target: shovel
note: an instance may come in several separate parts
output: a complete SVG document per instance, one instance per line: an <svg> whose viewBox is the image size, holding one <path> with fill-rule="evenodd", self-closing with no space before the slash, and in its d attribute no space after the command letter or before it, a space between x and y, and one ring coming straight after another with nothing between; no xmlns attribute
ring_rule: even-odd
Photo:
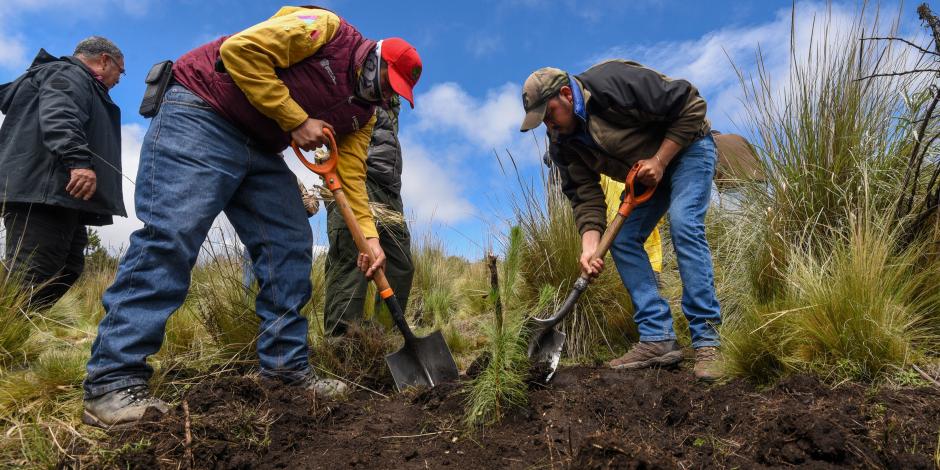
<svg viewBox="0 0 940 470"><path fill-rule="evenodd" d="M528 356L532 364L545 374L545 382L549 382L557 369L566 335L555 328L574 308L583 292L587 289L591 279L583 274L575 283L568 296L555 313L546 319L531 318L529 325L531 335L528 348ZM613 220L607 227L593 256L594 259L603 258L606 254L625 221L635 206L650 199L655 191L655 186L647 188L643 194L634 195L634 180L639 169L639 165L634 165L628 174L625 183L625 196Z"/></svg>
<svg viewBox="0 0 940 470"><path fill-rule="evenodd" d="M396 326L404 337L404 345L396 352L385 357L399 391L418 386L433 387L440 383L455 380L458 376L458 369L442 334L439 330L425 337L416 337L408 326L400 305L384 274L384 270L380 268L374 272L373 281L381 297L387 305ZM315 159L315 163L308 161L293 141L291 145L296 155L307 168L322 177L327 188L332 191L337 206L360 252L373 255L358 224L342 188L341 181L336 170L339 154L334 135L328 128L323 128L329 140L329 157L323 160Z"/></svg>

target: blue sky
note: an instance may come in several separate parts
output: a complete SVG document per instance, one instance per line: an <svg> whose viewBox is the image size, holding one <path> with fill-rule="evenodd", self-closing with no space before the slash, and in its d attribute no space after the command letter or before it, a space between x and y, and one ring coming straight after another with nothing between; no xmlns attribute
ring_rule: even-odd
<svg viewBox="0 0 940 470"><path fill-rule="evenodd" d="M768 0L751 2L642 0L626 1L588 0L514 0L466 2L382 2L331 0L320 3L339 13L369 38L400 36L415 44L424 61L424 72L416 91L417 109L401 112L401 135L405 156L403 195L416 240L432 230L452 253L476 258L504 232L512 195L519 185L501 174L495 154L514 153L524 180L538 178L541 128L532 135L517 132L521 118L520 85L531 71L543 66L556 66L577 73L603 58L616 57L635 59L670 75L691 80L709 102L709 115L717 129L736 130L742 128L739 87L728 57L746 71L753 69L755 51L760 47L771 70L787 74L791 1ZM70 55L75 43L93 33L111 38L125 52L127 75L111 94L123 110L124 174L135 178L137 153L148 122L136 113L144 88L142 79L153 62L176 58L191 49L220 35L236 32L271 16L281 2L200 0L4 0L0 16L0 82L12 80L23 71L41 46L55 55ZM807 39L814 16L824 14L825 4L799 3L796 11L797 37ZM116 247L126 243L128 234L140 224L132 217L102 231L107 244ZM837 23L848 21L856 5L836 3L832 11ZM311 220L317 239L326 241L322 215ZM905 8L903 23L917 26L913 5ZM315 178L293 162L292 166L304 180L313 183ZM133 185L126 184L128 203Z"/></svg>

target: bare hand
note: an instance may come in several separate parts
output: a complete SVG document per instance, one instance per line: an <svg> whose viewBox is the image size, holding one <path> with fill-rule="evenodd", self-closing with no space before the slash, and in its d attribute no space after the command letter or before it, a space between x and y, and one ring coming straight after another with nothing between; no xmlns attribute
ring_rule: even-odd
<svg viewBox="0 0 940 470"><path fill-rule="evenodd" d="M384 269L386 261L386 257L380 243L378 238L368 238L367 242L375 258L372 262L372 257L364 253L359 253L357 261L357 265L361 272L363 272L368 279L371 279L376 270L380 268Z"/></svg>
<svg viewBox="0 0 940 470"><path fill-rule="evenodd" d="M654 156L650 158L638 161L637 164L640 167L637 173L637 178L644 186L651 187L657 186L662 179L665 169L660 160Z"/></svg>
<svg viewBox="0 0 940 470"><path fill-rule="evenodd" d="M305 190L302 199L308 218L318 213L320 202L314 194Z"/></svg>
<svg viewBox="0 0 940 470"><path fill-rule="evenodd" d="M311 151L319 147L328 143L328 139L325 135L323 129L328 128L335 133L334 127L325 121L309 118L290 133L293 141L303 150Z"/></svg>
<svg viewBox="0 0 940 470"><path fill-rule="evenodd" d="M96 190L96 174L94 170L90 169L75 168L70 170L70 179L65 189L70 196L87 201L93 196Z"/></svg>
<svg viewBox="0 0 940 470"><path fill-rule="evenodd" d="M600 232L593 230L589 230L582 235L582 252L579 259L582 275L592 278L597 277L602 271L604 267L604 260L599 258L594 258L600 238Z"/></svg>

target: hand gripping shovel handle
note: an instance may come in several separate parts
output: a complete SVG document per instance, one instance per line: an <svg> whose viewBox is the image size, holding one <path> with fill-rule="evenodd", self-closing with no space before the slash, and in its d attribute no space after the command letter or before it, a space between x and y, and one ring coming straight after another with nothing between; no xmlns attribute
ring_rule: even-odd
<svg viewBox="0 0 940 470"><path fill-rule="evenodd" d="M642 194L636 195L634 191L635 179L639 169L639 164L635 164L628 173L625 182L625 196L614 218L606 229L592 258L601 259L605 256L625 221L637 205L647 201L652 197L655 191L655 186L648 187ZM591 280L583 274L577 281L565 301L553 316L539 322L541 326L551 328L561 321L571 311L581 295L586 290Z"/></svg>
<svg viewBox="0 0 940 470"><path fill-rule="evenodd" d="M323 178L326 187L332 191L335 203L339 210L351 234L358 249L362 253L367 253L374 258L375 254L372 252L349 204L336 169L339 155L334 135L329 128L324 128L323 132L328 138L328 147L330 151L330 157L322 162L311 162L305 158L295 142L291 142L291 146L297 156L306 167ZM404 318L404 314L397 299L384 274L384 270L380 267L374 272L373 279L379 293L387 305L397 327L405 338L406 343L410 343L416 338Z"/></svg>

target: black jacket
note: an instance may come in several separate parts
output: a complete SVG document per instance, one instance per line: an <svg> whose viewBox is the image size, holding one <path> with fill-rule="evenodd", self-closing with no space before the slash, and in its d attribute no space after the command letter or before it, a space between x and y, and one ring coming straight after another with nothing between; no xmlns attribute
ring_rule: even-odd
<svg viewBox="0 0 940 470"><path fill-rule="evenodd" d="M368 150L367 165L367 178L387 192L393 195L400 196L401 187L402 157L398 134L398 116L400 108L400 104L396 98L387 110L380 107L376 107L376 121Z"/></svg>
<svg viewBox="0 0 940 470"><path fill-rule="evenodd" d="M5 116L0 132L0 198L3 202L40 203L83 211L82 222L89 225L106 225L112 223L112 215L126 216L122 195L120 109L112 101L105 86L95 78L91 71L75 57L56 58L41 49L27 72L13 82L0 85L0 110ZM72 197L65 191L72 168L91 168L96 172L97 188L92 198L86 201Z"/></svg>
<svg viewBox="0 0 940 470"><path fill-rule="evenodd" d="M606 224L606 202L600 183L600 175L605 174L618 181L623 181L631 168L638 160L652 157L667 138L684 148L710 131L710 124L706 116L707 105L695 87L686 80L674 79L634 62L619 60L610 60L594 66L575 78L575 84L582 95L587 120L582 122L574 136L557 136L550 132L549 155L559 172L562 190L571 202L580 234L590 230L604 231Z"/></svg>

